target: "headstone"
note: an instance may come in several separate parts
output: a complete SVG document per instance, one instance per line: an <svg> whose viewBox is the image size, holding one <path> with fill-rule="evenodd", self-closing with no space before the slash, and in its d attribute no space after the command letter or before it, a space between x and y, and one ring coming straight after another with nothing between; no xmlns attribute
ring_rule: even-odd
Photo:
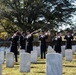
<svg viewBox="0 0 76 75"><path fill-rule="evenodd" d="M25 53L25 51L26 50L22 49L20 50L20 54L23 53Z"/></svg>
<svg viewBox="0 0 76 75"><path fill-rule="evenodd" d="M58 53L48 53L46 56L46 75L62 75L62 55Z"/></svg>
<svg viewBox="0 0 76 75"><path fill-rule="evenodd" d="M4 51L5 49L5 47L0 47L0 51Z"/></svg>
<svg viewBox="0 0 76 75"><path fill-rule="evenodd" d="M75 53L76 51L76 44L75 46Z"/></svg>
<svg viewBox="0 0 76 75"><path fill-rule="evenodd" d="M74 45L72 45L72 53L74 54L76 50L76 46Z"/></svg>
<svg viewBox="0 0 76 75"><path fill-rule="evenodd" d="M48 46L48 49L54 49L50 46Z"/></svg>
<svg viewBox="0 0 76 75"><path fill-rule="evenodd" d="M10 68L14 67L14 53L10 52L8 54L7 52L6 59L6 67Z"/></svg>
<svg viewBox="0 0 76 75"><path fill-rule="evenodd" d="M2 75L2 64L0 64L0 75Z"/></svg>
<svg viewBox="0 0 76 75"><path fill-rule="evenodd" d="M20 55L20 72L24 72L22 73L26 72L30 72L30 68L31 60L31 55L28 53L23 53L21 54Z"/></svg>
<svg viewBox="0 0 76 75"><path fill-rule="evenodd" d="M41 53L39 45L37 48L37 56L40 57L41 57Z"/></svg>
<svg viewBox="0 0 76 75"><path fill-rule="evenodd" d="M31 61L32 63L36 63L37 61L37 50L33 50L35 51L31 51Z"/></svg>
<svg viewBox="0 0 76 75"><path fill-rule="evenodd" d="M72 61L72 49L69 49L65 50L65 60L68 61Z"/></svg>
<svg viewBox="0 0 76 75"><path fill-rule="evenodd" d="M48 46L47 54L48 53L56 53L54 49L50 46Z"/></svg>
<svg viewBox="0 0 76 75"><path fill-rule="evenodd" d="M10 47L6 47L5 50L7 56L7 53L11 52L10 51Z"/></svg>
<svg viewBox="0 0 76 75"><path fill-rule="evenodd" d="M61 46L61 52L63 57L65 57L65 46Z"/></svg>
<svg viewBox="0 0 76 75"><path fill-rule="evenodd" d="M36 46L33 46L33 50L36 50Z"/></svg>
<svg viewBox="0 0 76 75"><path fill-rule="evenodd" d="M75 53L76 51L76 44L75 46Z"/></svg>
<svg viewBox="0 0 76 75"><path fill-rule="evenodd" d="M0 54L0 63L3 64L4 62L4 51L1 51Z"/></svg>

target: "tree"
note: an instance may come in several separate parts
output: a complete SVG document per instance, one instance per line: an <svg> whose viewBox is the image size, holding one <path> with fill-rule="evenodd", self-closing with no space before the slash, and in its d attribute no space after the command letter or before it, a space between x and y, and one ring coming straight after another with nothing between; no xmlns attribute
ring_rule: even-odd
<svg viewBox="0 0 76 75"><path fill-rule="evenodd" d="M70 18L75 11L75 8L74 7L69 0L2 0L2 3L10 9L12 10L10 12L12 13L6 14L8 13L3 13L4 17L8 18L10 21L14 23L24 31L26 31L28 28L28 30L32 30L32 31L40 28L45 29L49 30L48 29L52 30L57 28L60 24L60 23L64 23L65 22L69 24L68 20L66 19L69 19L69 16Z"/></svg>
<svg viewBox="0 0 76 75"><path fill-rule="evenodd" d="M15 32L13 31L17 31L19 28L20 30L20 28L13 24L10 20L6 19L1 19L0 22L1 24L0 28L4 31L5 31L10 34Z"/></svg>

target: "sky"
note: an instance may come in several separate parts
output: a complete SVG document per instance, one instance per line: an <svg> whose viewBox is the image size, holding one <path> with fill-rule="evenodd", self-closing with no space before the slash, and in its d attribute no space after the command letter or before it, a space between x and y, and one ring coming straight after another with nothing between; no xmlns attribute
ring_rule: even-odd
<svg viewBox="0 0 76 75"><path fill-rule="evenodd" d="M58 28L64 30L66 29L71 27L69 25L65 26L67 25L62 25L62 26ZM71 19L75 25L76 23L76 15L75 13ZM75 0L71 0L69 1L74 1L72 4L76 6L76 1Z"/></svg>
<svg viewBox="0 0 76 75"><path fill-rule="evenodd" d="M73 21L75 25L76 23L76 14L74 14L73 17L72 21ZM75 0L74 3L71 3L76 6L76 2Z"/></svg>

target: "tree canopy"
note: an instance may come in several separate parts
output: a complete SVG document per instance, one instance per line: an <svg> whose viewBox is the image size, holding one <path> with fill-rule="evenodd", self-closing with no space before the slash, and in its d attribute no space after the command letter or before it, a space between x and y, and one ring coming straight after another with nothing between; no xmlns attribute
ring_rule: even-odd
<svg viewBox="0 0 76 75"><path fill-rule="evenodd" d="M55 29L64 23L72 25L72 22L70 21L70 17L72 17L72 14L75 13L76 8L74 6L70 0L1 0L2 5L3 5L3 9L1 13L3 18L7 18L11 22L13 23L13 27L15 25L24 31L28 30L32 30L32 31L40 28L43 29L49 30L47 29L53 30ZM0 8L1 9L2 6Z"/></svg>

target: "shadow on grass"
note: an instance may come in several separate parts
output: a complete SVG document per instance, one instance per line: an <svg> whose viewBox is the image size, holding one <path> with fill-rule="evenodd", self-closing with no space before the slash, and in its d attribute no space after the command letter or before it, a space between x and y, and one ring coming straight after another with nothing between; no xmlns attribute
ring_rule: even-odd
<svg viewBox="0 0 76 75"><path fill-rule="evenodd" d="M19 65L14 65L14 68L19 68Z"/></svg>
<svg viewBox="0 0 76 75"><path fill-rule="evenodd" d="M76 55L76 53L73 54Z"/></svg>
<svg viewBox="0 0 76 75"><path fill-rule="evenodd" d="M70 65L62 65L65 67L71 67L76 68L76 66Z"/></svg>
<svg viewBox="0 0 76 75"><path fill-rule="evenodd" d="M45 59L40 59L42 60L36 60L39 61L45 61Z"/></svg>
<svg viewBox="0 0 76 75"><path fill-rule="evenodd" d="M39 67L35 67L31 66L31 68L37 68Z"/></svg>
<svg viewBox="0 0 76 75"><path fill-rule="evenodd" d="M34 64L45 64L45 62L37 62L35 63L31 63Z"/></svg>
<svg viewBox="0 0 76 75"><path fill-rule="evenodd" d="M46 73L43 71L38 71L40 72L35 72L38 73Z"/></svg>
<svg viewBox="0 0 76 75"><path fill-rule="evenodd" d="M61 74L65 74L65 72L64 72Z"/></svg>
<svg viewBox="0 0 76 75"><path fill-rule="evenodd" d="M76 62L76 59L72 60L75 62Z"/></svg>

